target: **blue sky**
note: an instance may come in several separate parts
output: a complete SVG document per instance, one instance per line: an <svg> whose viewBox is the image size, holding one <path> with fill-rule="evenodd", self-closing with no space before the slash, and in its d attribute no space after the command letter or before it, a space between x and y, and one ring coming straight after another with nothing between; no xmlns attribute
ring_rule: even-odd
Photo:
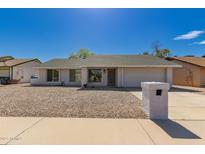
<svg viewBox="0 0 205 154"><path fill-rule="evenodd" d="M43 61L44 61L54 58L61 58L68 57L69 54L81 48L86 48L98 54L134 54L141 53L145 51L152 51L152 46L153 42L160 42L161 48L167 48L171 51L172 55L188 55L192 54L200 56L205 54L205 22L204 17L205 13L205 9L0 9L0 55L11 55L18 58L28 58L36 57Z"/></svg>

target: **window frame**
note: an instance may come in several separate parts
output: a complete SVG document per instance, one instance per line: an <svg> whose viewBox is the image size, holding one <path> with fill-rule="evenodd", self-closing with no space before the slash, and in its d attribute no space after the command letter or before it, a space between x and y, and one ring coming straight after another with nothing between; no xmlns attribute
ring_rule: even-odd
<svg viewBox="0 0 205 154"><path fill-rule="evenodd" d="M59 69L47 69L47 82L59 82L60 81L60 70ZM51 71L51 80L48 80L50 78L48 77L48 72ZM57 71L58 76L57 77L55 77L55 74L56 72L55 71ZM56 79L55 79L56 78Z"/></svg>
<svg viewBox="0 0 205 154"><path fill-rule="evenodd" d="M89 69L88 70L88 82L91 83L101 83L102 81L103 73L102 69L98 68L91 68ZM89 79L91 78L90 74L90 70L91 72L92 70L96 70L100 71L100 81L96 81Z"/></svg>
<svg viewBox="0 0 205 154"><path fill-rule="evenodd" d="M70 69L69 72L69 82L81 82L81 69ZM73 73L72 75L74 75L74 79L75 80L71 80L72 78L71 79L71 72L74 72L74 74ZM77 78L77 75L80 75L79 79L77 81L78 76ZM79 72L78 73L78 71L79 71Z"/></svg>

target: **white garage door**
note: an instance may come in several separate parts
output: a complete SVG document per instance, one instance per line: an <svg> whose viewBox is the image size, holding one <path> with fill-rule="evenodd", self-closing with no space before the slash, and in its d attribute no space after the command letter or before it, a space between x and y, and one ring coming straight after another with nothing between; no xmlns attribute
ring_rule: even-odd
<svg viewBox="0 0 205 154"><path fill-rule="evenodd" d="M166 80L166 70L163 68L124 68L123 75L123 86L128 87L139 87L141 86L141 82L152 82L150 81L165 82Z"/></svg>

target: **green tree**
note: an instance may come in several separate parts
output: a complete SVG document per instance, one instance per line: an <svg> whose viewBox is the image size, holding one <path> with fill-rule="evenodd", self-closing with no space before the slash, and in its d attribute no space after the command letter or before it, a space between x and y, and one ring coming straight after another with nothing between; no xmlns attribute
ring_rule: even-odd
<svg viewBox="0 0 205 154"><path fill-rule="evenodd" d="M146 51L141 54L145 55L149 55L149 53L150 52Z"/></svg>
<svg viewBox="0 0 205 154"><path fill-rule="evenodd" d="M170 54L171 53L170 50L165 48L166 49L161 50L163 58L164 57L168 57Z"/></svg>
<svg viewBox="0 0 205 154"><path fill-rule="evenodd" d="M154 48L153 55L161 58L164 58L170 55L170 51L169 50L165 48L166 49L160 49L160 45L159 42L156 42L153 47Z"/></svg>
<svg viewBox="0 0 205 154"><path fill-rule="evenodd" d="M82 48L80 48L79 51L73 52L75 53L70 54L69 59L84 59L92 55L94 55L94 53L86 49Z"/></svg>
<svg viewBox="0 0 205 154"><path fill-rule="evenodd" d="M163 50L159 49L154 52L154 56L156 56L162 58L166 57L170 55L170 51L167 49L161 49Z"/></svg>

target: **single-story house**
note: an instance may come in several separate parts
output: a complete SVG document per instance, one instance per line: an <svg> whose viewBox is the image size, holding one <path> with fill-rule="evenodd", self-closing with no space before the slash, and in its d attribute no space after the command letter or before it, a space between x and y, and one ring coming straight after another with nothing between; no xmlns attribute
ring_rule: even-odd
<svg viewBox="0 0 205 154"><path fill-rule="evenodd" d="M10 56L3 56L5 57L0 57L0 79L3 80L16 80L22 83L30 82L31 77L33 72L32 68L40 64L41 62L37 59L17 59Z"/></svg>
<svg viewBox="0 0 205 154"><path fill-rule="evenodd" d="M57 85L86 86L105 86L128 87L140 87L142 81L147 81L168 82L172 85L172 68L179 67L181 66L175 63L156 57L152 56L140 55L94 55L84 59L53 59L43 63L37 67L35 67L37 73L35 78L31 80L31 85Z"/></svg>
<svg viewBox="0 0 205 154"><path fill-rule="evenodd" d="M169 57L166 59L176 63L183 66L181 67L183 68L174 68L173 71L173 84L179 85L190 86L194 86L198 87L201 86L205 86L205 58L203 57Z"/></svg>

